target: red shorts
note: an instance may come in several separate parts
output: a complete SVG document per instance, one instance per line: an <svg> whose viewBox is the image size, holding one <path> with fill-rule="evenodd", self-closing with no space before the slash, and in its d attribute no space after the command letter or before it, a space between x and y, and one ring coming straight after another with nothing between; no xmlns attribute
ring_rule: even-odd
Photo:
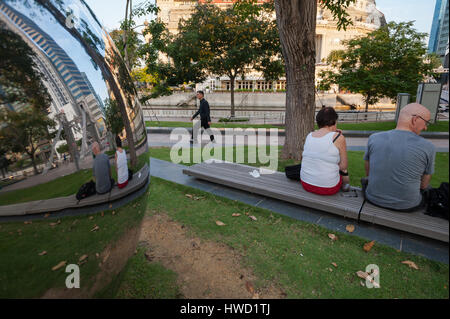
<svg viewBox="0 0 450 319"><path fill-rule="evenodd" d="M128 180L122 184L119 184L118 182L118 188L120 189L125 187L126 185L127 187L128 181Z"/></svg>
<svg viewBox="0 0 450 319"><path fill-rule="evenodd" d="M333 195L337 193L340 189L342 184L342 177L340 177L340 179L337 185L333 187L329 188L320 187L308 184L301 181L301 183L304 189L309 192L321 195Z"/></svg>

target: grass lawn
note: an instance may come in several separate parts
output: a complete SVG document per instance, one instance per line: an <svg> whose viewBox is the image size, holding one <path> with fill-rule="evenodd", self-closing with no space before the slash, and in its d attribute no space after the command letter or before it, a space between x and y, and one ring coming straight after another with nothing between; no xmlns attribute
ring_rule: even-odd
<svg viewBox="0 0 450 319"><path fill-rule="evenodd" d="M27 224L23 222L12 222L0 223L0 298L40 298L49 288L64 288L66 276L65 266L53 272L51 268L63 261L67 261L67 264L76 264L82 255L88 254L88 261L80 267L80 288L89 287L93 284L93 279L100 271L99 265L100 259L96 257L96 253L101 253L109 244L113 244L129 229L139 226L147 209L148 191L147 193L125 206L116 210L114 216L110 210L105 211L103 218L100 213L81 216L60 218L61 223L55 226L50 226L50 223L54 223L58 220L48 218ZM99 226L99 230L94 232L91 231L95 225ZM42 251L48 252L44 256L38 256Z"/></svg>
<svg viewBox="0 0 450 319"><path fill-rule="evenodd" d="M80 186L92 179L92 169L86 169L51 181L46 183L31 187L10 192L0 193L0 205L8 205L32 201L68 196L77 192ZM147 152L138 156L138 162L136 171L143 167L145 163L148 163L149 157L149 152ZM112 176L117 182L117 171L113 166L112 172Z"/></svg>
<svg viewBox="0 0 450 319"><path fill-rule="evenodd" d="M384 122L362 123L338 123L338 128L344 130L373 131L383 131L390 130L395 128L395 122L391 121L392 122ZM282 125L256 124L245 124L246 122L241 123L212 123L211 127L220 128L275 128L282 129L286 128ZM179 122L163 121L159 122L155 121L146 121L146 127L192 127L192 122ZM429 126L427 130L429 132L449 132L449 121L440 121L435 124Z"/></svg>
<svg viewBox="0 0 450 319"><path fill-rule="evenodd" d="M338 237L338 241L332 241L328 236L329 230L317 225L303 222L265 210L153 177L148 206L148 215L162 213L166 214L173 220L185 226L192 235L202 239L223 243L231 247L242 256L242 266L251 268L256 276L255 288L257 289L271 283L285 291L288 298L448 298L449 266L406 253L375 243L371 251L366 253L362 248L366 240L349 234L334 232ZM141 283L146 280L151 280L150 272L158 273L153 267L151 263L144 267L142 256L137 256L130 264L123 276L123 282L116 285L116 291L110 291L109 296L149 297L149 293L143 288ZM361 280L355 273L360 270L364 271L368 264L377 264L380 270L380 289L368 289L361 286ZM416 271L401 262L407 260L413 261L420 269ZM167 292L160 292L161 295L174 295L174 286L166 285ZM199 201L188 198L186 194L202 197ZM245 212L256 217L256 222L245 216ZM220 227L215 224L218 219L227 225ZM164 281L167 281L168 271L161 270L165 275ZM231 217L236 212L242 213L240 217ZM330 264L336 262L337 268Z"/></svg>
<svg viewBox="0 0 450 319"><path fill-rule="evenodd" d="M363 159L364 153L363 151L348 151L349 171L350 181L351 185L360 187L360 179L365 176L364 163ZM432 178L431 183L432 187L439 187L440 183L449 181L449 153L437 153L435 163L435 173ZM249 155L253 154L256 155L256 147L240 146L235 146L233 149L234 156L232 161L237 162L236 157L236 151L243 152L245 155L243 164L259 167L263 167L268 166L268 162L264 164L258 161L255 163L249 163ZM150 149L150 156L167 161L171 161L169 147L154 147ZM284 160L280 158L281 154L282 146L278 146L278 154L271 154L271 159L274 161L278 160L278 165L277 170L283 172L286 166L293 165L298 163L292 160ZM178 163L181 164L190 166L196 164L192 162L193 157L193 149L185 149L187 155L189 154L189 161ZM222 147L222 157L217 155L211 157L216 158L225 159L225 147ZM255 156L257 160L260 157ZM270 154L268 150L266 154ZM202 160L208 159L207 157ZM229 150L231 147L227 147Z"/></svg>

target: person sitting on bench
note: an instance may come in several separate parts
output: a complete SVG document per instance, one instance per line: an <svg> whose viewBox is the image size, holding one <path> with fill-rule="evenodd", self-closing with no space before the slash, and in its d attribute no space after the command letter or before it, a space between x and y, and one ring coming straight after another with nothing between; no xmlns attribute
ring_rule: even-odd
<svg viewBox="0 0 450 319"><path fill-rule="evenodd" d="M332 195L337 193L341 187L345 190L349 189L348 163L345 137L343 136L341 131L336 128L338 115L332 107L325 107L320 110L316 116L316 121L319 129L313 132L309 133L305 141L300 173L301 184L306 191L322 195Z"/></svg>
<svg viewBox="0 0 450 319"><path fill-rule="evenodd" d="M422 130L426 130L430 119L430 112L423 106L417 103L412 103L405 106L400 112L396 128L389 131L373 134L369 137L364 159L367 178L361 180L366 200L377 206L400 211L413 211L419 209L424 203L422 193L429 185L431 177L434 172L435 146L424 138L419 136Z"/></svg>
<svg viewBox="0 0 450 319"><path fill-rule="evenodd" d="M115 155L115 166L116 166L118 182L117 181L118 187L119 189L124 188L128 183L129 176L128 172L127 157L126 151L122 148L122 142L119 136L116 136L116 143L117 149Z"/></svg>
<svg viewBox="0 0 450 319"><path fill-rule="evenodd" d="M111 176L109 157L105 154L101 153L99 144L95 141L92 145L92 151L94 155L93 171L93 175L95 178L96 186L96 190L97 194L102 194L110 192L115 183L114 179Z"/></svg>

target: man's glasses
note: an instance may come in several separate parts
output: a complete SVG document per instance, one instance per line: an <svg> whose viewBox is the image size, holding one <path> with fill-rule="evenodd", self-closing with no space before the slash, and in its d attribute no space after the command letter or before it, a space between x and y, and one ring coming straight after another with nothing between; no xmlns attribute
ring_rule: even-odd
<svg viewBox="0 0 450 319"><path fill-rule="evenodd" d="M430 121L426 120L422 117L419 115L414 114L411 116L416 116L423 120L426 124L428 126L432 124Z"/></svg>

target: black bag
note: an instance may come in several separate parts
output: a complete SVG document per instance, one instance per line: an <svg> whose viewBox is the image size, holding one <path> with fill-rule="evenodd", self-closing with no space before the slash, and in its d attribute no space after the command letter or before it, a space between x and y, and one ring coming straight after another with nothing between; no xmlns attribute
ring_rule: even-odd
<svg viewBox="0 0 450 319"><path fill-rule="evenodd" d="M300 181L300 176L301 164L296 164L298 165L287 166L285 167L285 171L286 177L293 180Z"/></svg>
<svg viewBox="0 0 450 319"><path fill-rule="evenodd" d="M128 181L131 181L133 177L133 171L132 170L128 168Z"/></svg>
<svg viewBox="0 0 450 319"><path fill-rule="evenodd" d="M90 196L96 194L95 182L93 182L92 180L82 185L78 191L76 195L77 200L80 200Z"/></svg>
<svg viewBox="0 0 450 319"><path fill-rule="evenodd" d="M424 194L425 199L426 203L426 212L425 214L430 216L443 218L444 219L449 220L449 183L443 182L439 188L434 188L427 190Z"/></svg>

